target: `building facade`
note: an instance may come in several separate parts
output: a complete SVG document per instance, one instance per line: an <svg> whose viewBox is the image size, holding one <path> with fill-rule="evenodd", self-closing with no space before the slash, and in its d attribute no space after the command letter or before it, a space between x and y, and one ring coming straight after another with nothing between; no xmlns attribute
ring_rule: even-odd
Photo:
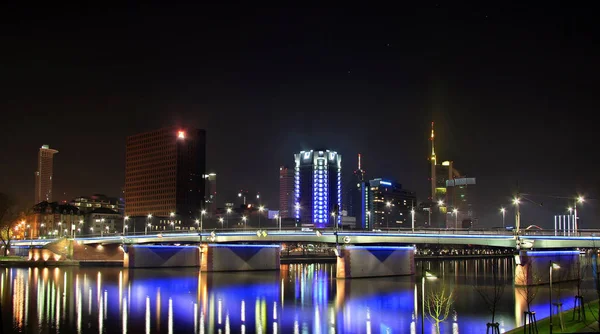
<svg viewBox="0 0 600 334"><path fill-rule="evenodd" d="M31 215L27 217L27 222L30 226L31 230L30 234L35 238L42 237L74 236L81 232L84 225L84 215L77 207L67 204L60 204L56 202L48 202L44 201L36 204L33 208Z"/></svg>
<svg viewBox="0 0 600 334"><path fill-rule="evenodd" d="M39 149L38 156L38 167L35 176L35 204L45 201L48 202L52 202L53 174L53 156L59 151L52 149L50 149L48 145L44 145Z"/></svg>
<svg viewBox="0 0 600 334"><path fill-rule="evenodd" d="M301 151L299 154L295 154L295 167L294 174L295 214L296 218L301 224L314 226L319 228L332 227L340 224L341 220L341 155L334 151L322 149L322 150Z"/></svg>
<svg viewBox="0 0 600 334"><path fill-rule="evenodd" d="M447 201L449 210L449 214L447 214L446 226L449 228L471 228L476 221L476 178L466 177L459 177L446 181L447 193Z"/></svg>
<svg viewBox="0 0 600 334"><path fill-rule="evenodd" d="M371 203L373 220L372 224L374 228L410 228L412 224L412 210L416 209L418 204L415 193L402 188L402 184L395 182L377 178L370 181Z"/></svg>
<svg viewBox="0 0 600 334"><path fill-rule="evenodd" d="M193 227L202 210L205 192L205 154L206 138L205 131L199 129L170 127L127 137L126 149L125 215L143 221L149 215L156 219L172 219L172 212L176 221L182 221L182 228Z"/></svg>
<svg viewBox="0 0 600 334"><path fill-rule="evenodd" d="M216 173L204 174L206 192L205 195L205 206L204 208L210 216L216 213L217 207L217 177Z"/></svg>
<svg viewBox="0 0 600 334"><path fill-rule="evenodd" d="M282 219L294 218L294 170L289 168L286 166L281 166L279 170L279 214Z"/></svg>
<svg viewBox="0 0 600 334"><path fill-rule="evenodd" d="M86 214L98 208L104 208L119 212L122 207L122 203L120 199L115 197L109 197L103 194L96 194L89 196L83 196L73 199L69 204L78 208L85 214Z"/></svg>

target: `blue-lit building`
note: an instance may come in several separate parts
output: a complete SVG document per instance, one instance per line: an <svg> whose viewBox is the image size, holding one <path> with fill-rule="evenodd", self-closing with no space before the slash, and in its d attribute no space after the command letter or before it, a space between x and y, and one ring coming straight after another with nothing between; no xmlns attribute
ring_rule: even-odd
<svg viewBox="0 0 600 334"><path fill-rule="evenodd" d="M318 150L302 151L295 155L294 184L295 208L295 216L299 223L305 225L313 225L319 228L330 227L335 226L334 219L340 224L341 222L341 155L334 151L322 149Z"/></svg>
<svg viewBox="0 0 600 334"><path fill-rule="evenodd" d="M410 228L412 221L411 210L417 207L416 193L402 188L401 184L393 181L377 178L369 181L370 189L370 205L366 214L372 217L371 228Z"/></svg>

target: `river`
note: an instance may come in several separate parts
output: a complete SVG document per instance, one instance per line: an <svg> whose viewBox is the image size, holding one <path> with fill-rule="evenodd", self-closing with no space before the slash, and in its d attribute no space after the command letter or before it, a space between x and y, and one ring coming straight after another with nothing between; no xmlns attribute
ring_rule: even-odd
<svg viewBox="0 0 600 334"><path fill-rule="evenodd" d="M513 258L489 258L482 259L417 261L416 276L339 280L335 279L335 264L285 264L276 272L200 273L198 269L129 269L109 267L0 268L0 296L2 311L2 333L40 332L45 333L189 333L421 333L421 265L437 275L437 279L426 280L426 293L444 288L453 293L453 302L448 319L441 324L441 333L484 333L491 314L479 291L491 295L494 285L491 273L494 266L504 290L497 308L496 320L503 332L521 325L526 304L522 291L512 285ZM565 309L572 307L577 285L573 281L554 286L553 292L564 304ZM532 308L537 314L538 320L548 315L548 284L538 287ZM584 279L582 290L586 300L596 299L593 279ZM426 318L425 333L433 333L434 324Z"/></svg>

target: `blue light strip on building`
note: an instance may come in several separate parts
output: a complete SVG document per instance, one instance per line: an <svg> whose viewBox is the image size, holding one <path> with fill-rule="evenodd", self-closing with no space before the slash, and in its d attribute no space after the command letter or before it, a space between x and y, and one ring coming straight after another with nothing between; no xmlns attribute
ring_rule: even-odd
<svg viewBox="0 0 600 334"><path fill-rule="evenodd" d="M381 185L390 186L392 185L391 182L385 181L380 181L380 183Z"/></svg>
<svg viewBox="0 0 600 334"><path fill-rule="evenodd" d="M350 246L346 246L343 248L348 249L356 249L375 250L412 250L416 249L412 246L359 246L354 245Z"/></svg>
<svg viewBox="0 0 600 334"><path fill-rule="evenodd" d="M246 244L242 245L238 244L209 244L209 247L213 247L234 248L278 248L282 247L279 244L275 245L270 244L266 245Z"/></svg>
<svg viewBox="0 0 600 334"><path fill-rule="evenodd" d="M574 251L568 250L570 251L564 250L566 251L525 251L525 255L530 256L534 256L547 255L545 256L554 255L579 255L579 251Z"/></svg>

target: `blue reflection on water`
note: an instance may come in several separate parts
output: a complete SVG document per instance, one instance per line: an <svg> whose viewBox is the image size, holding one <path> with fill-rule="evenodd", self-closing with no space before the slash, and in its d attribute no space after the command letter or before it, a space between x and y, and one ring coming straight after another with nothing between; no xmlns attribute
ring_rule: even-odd
<svg viewBox="0 0 600 334"><path fill-rule="evenodd" d="M96 268L54 268L0 269L0 298L2 302L4 330L19 332L133 333L156 332L176 333L181 332L210 333L420 333L422 315L420 281L417 277L400 277L347 280L335 280L335 266L319 264L303 265L283 265L281 272L201 273L197 270ZM490 314L470 283L473 277L458 274L462 264L452 264L457 271L443 271L447 275L436 282L428 283L427 289L433 289L443 281L453 286L456 298L451 315L441 326L441 333L481 333L490 319ZM517 291L508 284L496 318L503 330L508 330L520 324L525 306ZM532 307L537 313L538 319L548 316L547 287L542 286ZM560 298L566 310L573 304L573 289L565 289ZM431 333L434 329L433 324L425 320L425 333Z"/></svg>

